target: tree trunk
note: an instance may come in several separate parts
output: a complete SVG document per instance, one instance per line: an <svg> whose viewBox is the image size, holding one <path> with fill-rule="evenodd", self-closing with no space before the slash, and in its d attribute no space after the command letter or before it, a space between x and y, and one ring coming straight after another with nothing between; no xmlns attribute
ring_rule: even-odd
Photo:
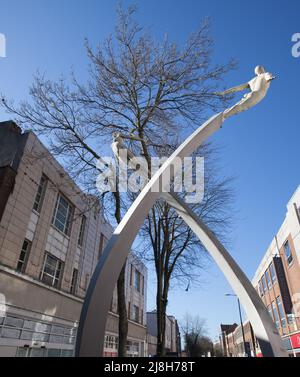
<svg viewBox="0 0 300 377"><path fill-rule="evenodd" d="M163 291L165 291L163 288L163 278L162 273L161 273L157 283L157 294L156 298L157 310L157 351L156 349L157 356L161 357L165 356L165 338L166 318L166 312L167 302L164 296Z"/></svg>
<svg viewBox="0 0 300 377"><path fill-rule="evenodd" d="M119 357L127 357L127 349L126 351L127 343L128 326L127 313L126 305L125 288L125 276L126 262L123 267L119 276L117 284L118 302L119 325L119 331L118 354Z"/></svg>
<svg viewBox="0 0 300 377"><path fill-rule="evenodd" d="M119 337L118 342L118 357L127 357L127 346L128 324L127 313L125 291L125 281L126 261L123 266L117 282L118 311L119 316L118 329L118 333ZM121 205L120 194L118 188L118 181L117 184L117 189L114 194L115 202L115 217L118 224L121 222Z"/></svg>

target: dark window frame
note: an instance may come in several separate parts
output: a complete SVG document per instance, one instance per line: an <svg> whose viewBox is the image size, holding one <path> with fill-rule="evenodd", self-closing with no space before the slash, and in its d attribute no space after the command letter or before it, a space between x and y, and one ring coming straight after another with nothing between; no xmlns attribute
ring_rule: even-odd
<svg viewBox="0 0 300 377"><path fill-rule="evenodd" d="M139 270L135 268L134 270L133 285L135 289L139 292L141 292L141 274Z"/></svg>
<svg viewBox="0 0 300 377"><path fill-rule="evenodd" d="M267 269L265 272L267 286L269 290L271 289L272 285L272 283L269 271Z"/></svg>
<svg viewBox="0 0 300 377"><path fill-rule="evenodd" d="M45 251L45 255L42 269L41 271L40 280L45 284L55 288L60 289L63 273L64 264L63 261L51 254ZM52 269L54 270L53 276L52 274L48 271ZM55 262L55 266L54 267L54 263L51 265L52 262ZM52 283L50 283L51 278L52 279Z"/></svg>
<svg viewBox="0 0 300 377"><path fill-rule="evenodd" d="M22 248L20 254L17 264L16 270L21 273L25 273L32 245L32 242L27 239L26 238L23 242ZM27 245L26 248L24 248L25 244Z"/></svg>
<svg viewBox="0 0 300 377"><path fill-rule="evenodd" d="M290 245L289 240L286 240L286 241L283 246L284 248L285 259L286 259L288 266L290 266L293 262L293 257L292 250ZM289 251L289 255L287 257L287 250Z"/></svg>
<svg viewBox="0 0 300 377"><path fill-rule="evenodd" d="M73 269L71 283L70 289L70 293L74 295L76 295L77 291L78 275L78 269L74 268Z"/></svg>
<svg viewBox="0 0 300 377"><path fill-rule="evenodd" d="M272 304L273 319L277 328L281 327L280 326L280 322L281 324L278 312L277 306L275 301L272 301L271 306Z"/></svg>
<svg viewBox="0 0 300 377"><path fill-rule="evenodd" d="M35 198L33 206L33 210L37 212L38 213L40 213L43 205L46 192L47 188L48 181L48 177L44 174L42 174L38 187Z"/></svg>
<svg viewBox="0 0 300 377"><path fill-rule="evenodd" d="M81 248L83 246L85 233L86 227L86 223L87 219L85 215L82 215L81 221L79 234L78 237L78 244Z"/></svg>
<svg viewBox="0 0 300 377"><path fill-rule="evenodd" d="M73 204L66 198L67 197L60 192L57 195L57 197L55 207L52 220L52 224L55 228L56 229L61 232L68 237L69 237L71 232L74 213L75 208ZM62 209L67 209L66 214L62 213Z"/></svg>
<svg viewBox="0 0 300 377"><path fill-rule="evenodd" d="M274 264L272 261L269 266L270 275L272 283L273 284L275 284L277 281L277 277Z"/></svg>
<svg viewBox="0 0 300 377"><path fill-rule="evenodd" d="M261 279L263 290L264 293L266 293L268 289L267 290L267 286L265 274L264 273Z"/></svg>
<svg viewBox="0 0 300 377"><path fill-rule="evenodd" d="M287 324L287 322L285 314L282 300L280 296L277 296L276 299L276 303L278 310L278 312L282 328L286 328Z"/></svg>

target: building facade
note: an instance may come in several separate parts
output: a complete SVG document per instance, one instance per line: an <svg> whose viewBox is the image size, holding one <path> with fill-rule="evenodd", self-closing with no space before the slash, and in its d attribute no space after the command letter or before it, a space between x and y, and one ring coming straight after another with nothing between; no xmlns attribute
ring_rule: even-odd
<svg viewBox="0 0 300 377"><path fill-rule="evenodd" d="M238 325L235 323L231 325L225 325L221 324L221 328L220 343L222 346L223 355L226 357L246 357L244 356L253 357L257 357L262 356L252 328L251 324L247 319L243 323L243 328L245 340L245 344L243 337L242 329L241 325Z"/></svg>
<svg viewBox="0 0 300 377"><path fill-rule="evenodd" d="M175 317L167 315L166 317L165 336L165 348L166 354L179 356L181 353L181 340L179 328L178 323ZM156 355L157 337L158 332L157 331L157 314L156 310L147 313L147 326L148 352L148 356L152 356Z"/></svg>
<svg viewBox="0 0 300 377"><path fill-rule="evenodd" d="M285 218L279 230L273 239L262 260L258 268L252 281L274 321L283 340L286 349L291 356L300 356L300 185L287 204L287 210Z"/></svg>
<svg viewBox="0 0 300 377"><path fill-rule="evenodd" d="M253 278L252 282L266 307L278 330L282 338L283 344L290 356L300 357L300 185L287 204L287 209L284 221L268 248L261 261ZM244 324L245 337L253 356L262 356L261 351L253 333L250 323L247 320ZM230 354L237 356L241 354L240 349L241 337L236 333L241 332L239 326L231 332L232 343ZM228 338L225 342L229 342Z"/></svg>
<svg viewBox="0 0 300 377"><path fill-rule="evenodd" d="M94 197L85 195L70 178L59 164L32 132L22 133L19 127L13 122L1 122L0 127L0 356L72 356L76 337L76 331L83 301L90 279L107 241L112 233L112 228L102 215L100 206ZM145 312L147 272L145 266L132 255L127 261L126 278L126 294L130 314L128 340L128 353L132 356L144 356L146 351L146 327ZM118 322L115 291L107 322L104 353L113 356L116 352Z"/></svg>

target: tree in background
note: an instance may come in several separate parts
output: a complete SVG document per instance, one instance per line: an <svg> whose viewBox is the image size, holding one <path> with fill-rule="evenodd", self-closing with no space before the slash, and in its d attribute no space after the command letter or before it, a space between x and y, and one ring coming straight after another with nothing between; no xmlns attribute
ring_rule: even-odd
<svg viewBox="0 0 300 377"><path fill-rule="evenodd" d="M99 172L97 161L110 152L108 146L111 142L112 132L117 131L123 134L136 136L140 141L128 144L136 154L146 159L151 174L150 156L168 156L179 144L184 137L201 124L210 111L217 112L229 98L220 95L218 90L226 73L234 67L233 61L223 65L215 65L211 62L212 40L209 34L209 21L204 19L197 31L182 46L178 46L165 35L160 42L135 21L136 7L130 7L126 10L118 9L118 21L114 35L94 49L86 40L86 49L90 64L88 81L80 82L73 73L70 80L63 78L57 81L51 81L42 74L37 74L30 88L30 99L17 105L3 98L2 105L13 115L20 126L32 129L46 141L51 152L58 157L72 178L88 193L98 196L109 219L118 223L135 196L119 193L117 180L114 192L98 193L95 183ZM143 228L143 236L147 235L151 256L147 255L154 263L157 281L158 342L157 355L164 355L165 317L171 278L188 283L199 275L200 257L204 249L189 229L167 204L159 201L151 210ZM218 177L213 163L205 166L205 199L193 208L198 215L220 235L226 231L228 224L228 206L231 196L229 184L230 180ZM118 280L119 345L118 356L126 356L126 346L128 326L125 295L124 266ZM209 146L199 148L198 155L212 156Z"/></svg>
<svg viewBox="0 0 300 377"><path fill-rule="evenodd" d="M183 319L181 327L184 338L185 346L185 350L189 357L199 357L208 355L208 353L213 354L213 344L209 337L207 337L207 333L205 320L200 318L199 316L193 316L187 313Z"/></svg>

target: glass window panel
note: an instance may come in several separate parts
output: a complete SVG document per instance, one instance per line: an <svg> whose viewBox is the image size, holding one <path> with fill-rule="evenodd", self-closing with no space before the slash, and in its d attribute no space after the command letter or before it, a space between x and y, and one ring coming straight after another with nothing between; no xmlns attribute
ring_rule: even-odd
<svg viewBox="0 0 300 377"><path fill-rule="evenodd" d="M279 327L279 318L275 302L272 302L272 307L274 319L276 326Z"/></svg>
<svg viewBox="0 0 300 377"><path fill-rule="evenodd" d="M45 284L52 286L53 284L53 278L51 276L44 274L42 280Z"/></svg>
<svg viewBox="0 0 300 377"><path fill-rule="evenodd" d="M73 351L71 350L61 350L61 356L64 357L73 357Z"/></svg>
<svg viewBox="0 0 300 377"><path fill-rule="evenodd" d="M71 204L60 194L58 194L58 197L56 207L54 212L53 221L52 221L55 226L56 227L67 235L69 234L71 217L72 217L73 213L73 208Z"/></svg>
<svg viewBox="0 0 300 377"><path fill-rule="evenodd" d="M65 338L66 337L55 335L50 335L50 337L49 342L52 343L66 343Z"/></svg>
<svg viewBox="0 0 300 377"><path fill-rule="evenodd" d="M61 355L61 350L59 349L48 349L47 352L47 357L60 357Z"/></svg>
<svg viewBox="0 0 300 377"><path fill-rule="evenodd" d="M140 291L140 275L139 271L135 269L134 274L134 286L136 290Z"/></svg>
<svg viewBox="0 0 300 377"><path fill-rule="evenodd" d="M273 319L272 309L271 305L268 305L267 309L269 314L272 319Z"/></svg>
<svg viewBox="0 0 300 377"><path fill-rule="evenodd" d="M33 207L34 210L38 212L40 212L42 207L45 195L46 188L47 184L47 178L43 175L42 174L36 195L35 201Z"/></svg>
<svg viewBox="0 0 300 377"><path fill-rule="evenodd" d="M63 335L64 333L64 327L53 325L51 330L51 334Z"/></svg>
<svg viewBox="0 0 300 377"><path fill-rule="evenodd" d="M267 291L267 287L266 282L265 275L263 275L261 280L262 282L263 291L266 292Z"/></svg>
<svg viewBox="0 0 300 377"><path fill-rule="evenodd" d="M30 357L45 357L46 353L46 349L40 348L32 348L30 351Z"/></svg>
<svg viewBox="0 0 300 377"><path fill-rule="evenodd" d="M275 283L277 279L275 271L274 265L272 262L269 267L270 272L271 276L272 282Z"/></svg>
<svg viewBox="0 0 300 377"><path fill-rule="evenodd" d="M29 349L30 348L18 348L17 350L16 357L28 357Z"/></svg>
<svg viewBox="0 0 300 377"><path fill-rule="evenodd" d="M83 245L83 242L85 230L86 221L86 217L83 215L81 220L81 224L80 229L78 240L78 245L81 246Z"/></svg>
<svg viewBox="0 0 300 377"><path fill-rule="evenodd" d="M33 332L29 331L25 331L23 330L20 338L23 340L32 340L33 338Z"/></svg>
<svg viewBox="0 0 300 377"><path fill-rule="evenodd" d="M28 259L30 249L31 245L31 242L27 240L24 240L20 254L19 260L17 264L17 271L23 273L24 273L26 267L26 263Z"/></svg>
<svg viewBox="0 0 300 377"><path fill-rule="evenodd" d="M277 304L280 318L283 329L284 328L286 327L286 322L285 315L282 304L281 299L278 295L278 297L276 299Z"/></svg>
<svg viewBox="0 0 300 377"><path fill-rule="evenodd" d="M48 342L49 338L49 334L39 333L34 333L33 336L33 340L37 341Z"/></svg>
<svg viewBox="0 0 300 377"><path fill-rule="evenodd" d="M23 321L24 323L23 319L12 317L8 317L10 316L6 317L5 324L7 326L22 328L23 326Z"/></svg>
<svg viewBox="0 0 300 377"><path fill-rule="evenodd" d="M267 270L265 274L266 276L267 283L269 290L272 286L272 285L270 277L268 270Z"/></svg>
<svg viewBox="0 0 300 377"><path fill-rule="evenodd" d="M52 286L57 287L59 286L61 272L62 262L58 259L46 253L45 258L43 270L41 276L41 280L45 283Z"/></svg>
<svg viewBox="0 0 300 377"><path fill-rule="evenodd" d="M295 323L295 318L293 314L287 314L288 322L288 324L292 324Z"/></svg>
<svg viewBox="0 0 300 377"><path fill-rule="evenodd" d="M51 325L43 323L37 322L36 325L35 330L39 332L50 332L51 326Z"/></svg>
<svg viewBox="0 0 300 377"><path fill-rule="evenodd" d="M293 256L292 255L290 246L288 241L284 244L284 248L286 259L289 265L290 264L291 264L293 260Z"/></svg>
<svg viewBox="0 0 300 377"><path fill-rule="evenodd" d="M2 328L2 332L1 336L5 338L9 338L18 339L20 338L21 330L5 328Z"/></svg>
<svg viewBox="0 0 300 377"><path fill-rule="evenodd" d="M57 219L56 219L54 224L56 228L62 232L64 232L64 224L62 223Z"/></svg>

